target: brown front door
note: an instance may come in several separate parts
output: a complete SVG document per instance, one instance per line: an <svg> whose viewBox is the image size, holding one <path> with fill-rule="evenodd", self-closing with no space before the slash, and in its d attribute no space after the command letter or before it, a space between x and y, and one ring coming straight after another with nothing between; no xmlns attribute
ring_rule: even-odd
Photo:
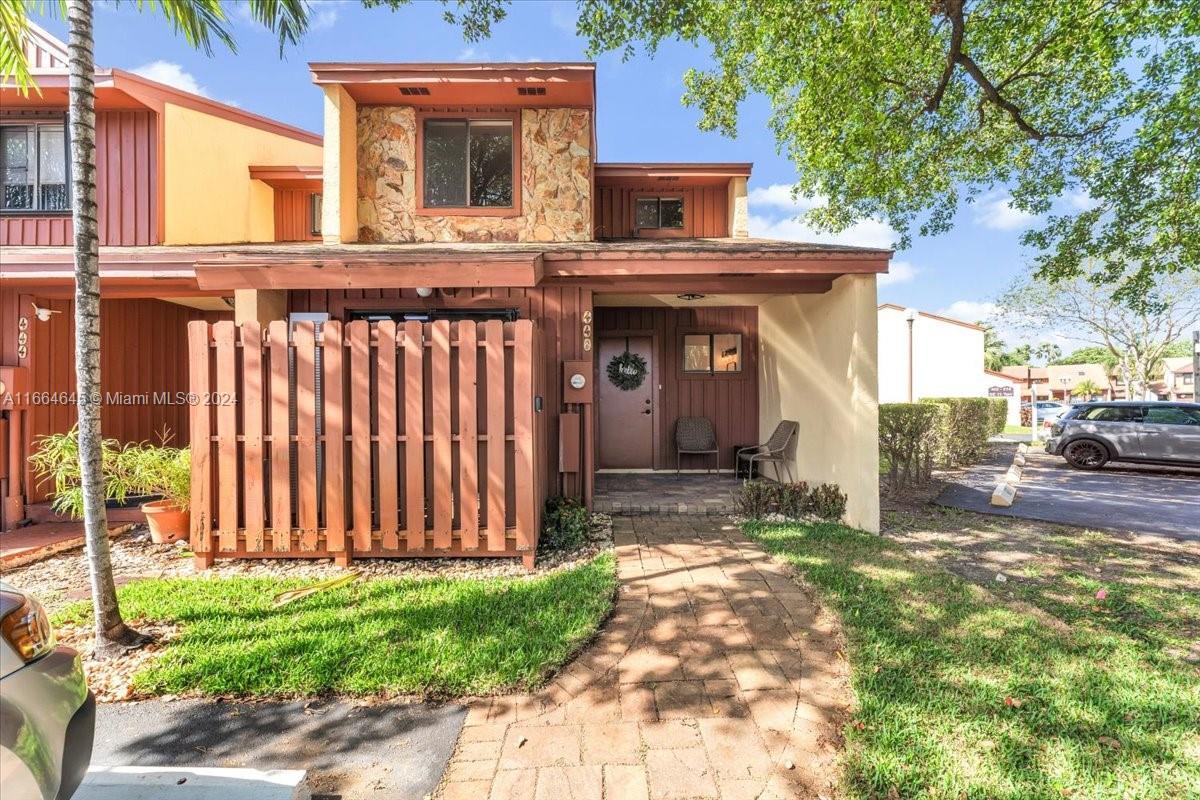
<svg viewBox="0 0 1200 800"><path fill-rule="evenodd" d="M654 466L654 374L652 338L646 336L601 339L599 343L598 378L598 459L600 468L648 469ZM647 365L647 372L643 381L636 388L624 389L614 384L608 377L608 366L612 359L624 353L628 345L629 352L642 356Z"/></svg>

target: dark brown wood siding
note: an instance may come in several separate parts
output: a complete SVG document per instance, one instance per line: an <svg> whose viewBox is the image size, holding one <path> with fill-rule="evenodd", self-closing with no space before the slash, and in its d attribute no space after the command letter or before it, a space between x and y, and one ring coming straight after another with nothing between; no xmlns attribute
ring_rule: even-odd
<svg viewBox="0 0 1200 800"><path fill-rule="evenodd" d="M595 311L597 337L633 335L650 335L654 340L656 362L655 369L662 388L657 394L655 469L675 468L674 423L681 416L706 416L713 422L721 452L722 467L729 468L734 447L755 443L758 437L757 307L752 306L716 306L687 308L601 307ZM742 333L743 368L739 373L708 375L685 374L682 370L682 339L685 333ZM703 468L708 465L701 460L685 461L683 467ZM605 380L604 365L597 365L597 380ZM605 436L604 430L597 430L597 436Z"/></svg>
<svg viewBox="0 0 1200 800"><path fill-rule="evenodd" d="M274 189L274 237L277 242L320 240L320 234L311 232L311 205L313 192L301 189Z"/></svg>
<svg viewBox="0 0 1200 800"><path fill-rule="evenodd" d="M635 196L683 196L685 210L685 225L681 235L689 237L728 237L728 184L693 186L673 186L671 182L606 182L597 184L595 191L595 237L601 239L635 237L633 226L634 200Z"/></svg>
<svg viewBox="0 0 1200 800"><path fill-rule="evenodd" d="M156 177L158 173L157 118L151 111L103 111L96 115L97 161L97 197L100 244L107 246L130 246L158 244L157 227L157 196ZM72 244L72 222L69 214L33 214L0 214L0 246L67 246Z"/></svg>
<svg viewBox="0 0 1200 800"><path fill-rule="evenodd" d="M103 436L125 442L157 439L161 432L168 429L176 446L188 443L188 410L185 402L154 402L156 393L171 395L188 390L187 323L193 320L217 321L232 318L232 313L207 312L155 299L102 300L101 307L101 379L106 401L118 395L134 398L147 397L147 402L124 405L107 401L102 413ZM6 365L28 366L35 401L30 407L27 439L30 443L39 435L68 431L77 419L72 399L75 390L73 304L70 300L41 299L7 290L0 293L0 357ZM27 355L19 359L17 342L18 320L23 316L28 319ZM46 499L46 487L38 487L36 478L29 474L30 503ZM47 323L35 320L31 303L57 311Z"/></svg>
<svg viewBox="0 0 1200 800"><path fill-rule="evenodd" d="M586 448L587 462L581 472L564 474L558 473L559 459L558 416L561 411L584 411L580 406L562 402L562 365L563 360L592 358L591 350L584 350L585 333L592 331L585 318L593 308L591 290L574 287L551 287L542 289L462 289L451 295L438 294L428 299L417 298L415 291L394 289L347 291L290 291L289 311L294 312L326 312L334 319L345 320L349 310L416 310L424 308L444 308L517 309L522 317L535 321L542 331L543 345L541 362L543 372L545 428L544 475L549 493L582 496L590 485L592 471L592 448ZM590 431L589 427L582 435L586 438Z"/></svg>

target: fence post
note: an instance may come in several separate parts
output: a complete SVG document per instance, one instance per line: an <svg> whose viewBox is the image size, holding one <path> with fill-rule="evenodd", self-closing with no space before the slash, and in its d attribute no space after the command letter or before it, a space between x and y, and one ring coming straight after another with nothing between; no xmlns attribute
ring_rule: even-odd
<svg viewBox="0 0 1200 800"><path fill-rule="evenodd" d="M194 321L188 324L189 358L189 415L191 462L190 546L195 556L195 568L201 570L211 566L213 559L211 533L211 435L209 367L211 332L208 322Z"/></svg>

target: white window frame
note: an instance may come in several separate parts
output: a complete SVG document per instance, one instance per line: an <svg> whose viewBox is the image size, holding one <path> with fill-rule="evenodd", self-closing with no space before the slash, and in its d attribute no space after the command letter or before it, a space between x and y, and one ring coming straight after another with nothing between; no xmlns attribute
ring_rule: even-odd
<svg viewBox="0 0 1200 800"><path fill-rule="evenodd" d="M31 168L33 175L33 205L28 207L14 208L0 207L0 214L28 215L33 214L70 214L72 206L72 190L71 185L69 129L66 116L49 119L24 119L0 121L0 128L33 128L34 149L30 156ZM40 127L61 127L63 131L63 148L64 170L67 198L66 208L61 209L45 209L40 206L41 196L40 152L41 142ZM0 171L4 170L3 155L0 152Z"/></svg>

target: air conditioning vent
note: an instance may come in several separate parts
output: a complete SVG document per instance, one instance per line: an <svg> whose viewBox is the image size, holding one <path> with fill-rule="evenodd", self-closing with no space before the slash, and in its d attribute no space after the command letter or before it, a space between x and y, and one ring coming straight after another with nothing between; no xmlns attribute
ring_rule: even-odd
<svg viewBox="0 0 1200 800"><path fill-rule="evenodd" d="M430 95L430 90L426 87L411 87L403 86L398 88L402 95L409 96L426 96Z"/></svg>
<svg viewBox="0 0 1200 800"><path fill-rule="evenodd" d="M518 87L517 91L519 95L534 95L541 96L546 94L546 90L545 87Z"/></svg>

